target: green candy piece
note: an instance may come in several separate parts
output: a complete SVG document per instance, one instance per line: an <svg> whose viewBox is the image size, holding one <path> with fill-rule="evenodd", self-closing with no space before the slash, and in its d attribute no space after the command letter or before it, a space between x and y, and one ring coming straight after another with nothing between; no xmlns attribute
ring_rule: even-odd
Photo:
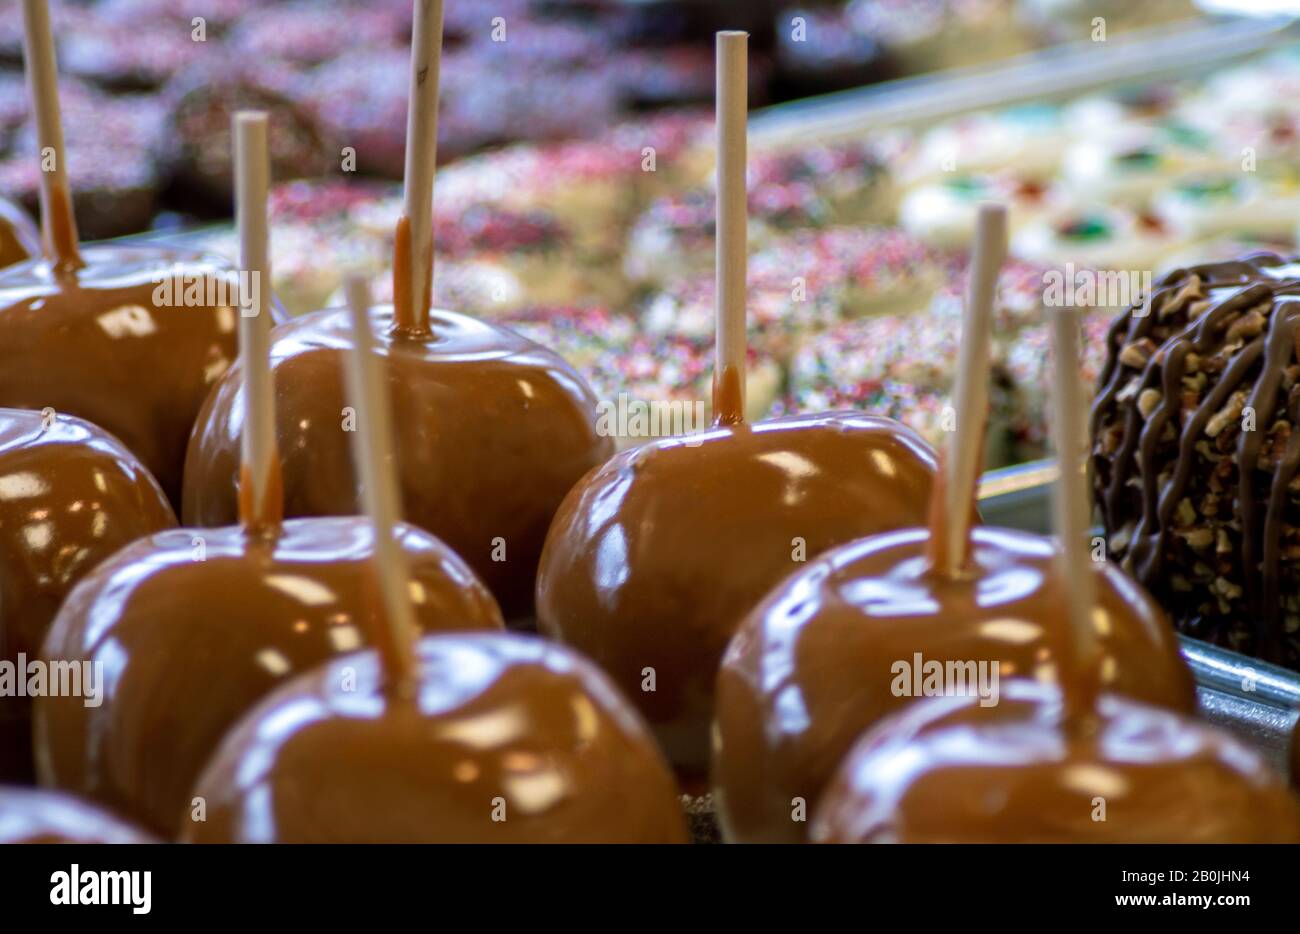
<svg viewBox="0 0 1300 934"><path fill-rule="evenodd" d="M1101 240L1105 239L1111 235L1111 228L1105 221L1097 217L1089 216L1068 222L1058 227L1058 234L1061 238L1078 242L1085 242Z"/></svg>
<svg viewBox="0 0 1300 934"><path fill-rule="evenodd" d="M1179 191L1191 198L1198 200L1220 200L1230 198L1234 195L1237 186L1234 179L1225 178L1199 179L1184 181L1177 186Z"/></svg>
<svg viewBox="0 0 1300 934"><path fill-rule="evenodd" d="M958 175L945 180L945 187L956 195L966 199L978 199L986 195L987 187L983 181L974 177L965 175Z"/></svg>
<svg viewBox="0 0 1300 934"><path fill-rule="evenodd" d="M1160 154L1153 149L1142 147L1116 155L1116 163L1123 171L1149 171L1158 167L1160 160Z"/></svg>

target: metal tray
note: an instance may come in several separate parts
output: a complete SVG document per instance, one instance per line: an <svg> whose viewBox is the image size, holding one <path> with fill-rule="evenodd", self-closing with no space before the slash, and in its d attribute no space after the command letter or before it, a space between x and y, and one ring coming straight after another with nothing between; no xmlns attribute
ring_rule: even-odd
<svg viewBox="0 0 1300 934"><path fill-rule="evenodd" d="M1065 100L1091 92L1149 81L1197 77L1251 56L1300 40L1300 23L1287 16L1267 18L1214 17L1130 31L1103 42L1076 41L983 65L946 70L778 104L756 112L750 120L749 146L756 150L851 138L885 128L918 127L979 110L1029 102Z"/></svg>
<svg viewBox="0 0 1300 934"><path fill-rule="evenodd" d="M1230 730L1260 750L1275 766L1286 771L1292 735L1300 709L1300 674L1191 638L1180 636L1182 652L1196 679L1201 711L1207 720ZM1038 461L990 472L981 480L980 507L983 518L989 524L1040 533L1050 530L1050 490L1057 473L1052 461Z"/></svg>

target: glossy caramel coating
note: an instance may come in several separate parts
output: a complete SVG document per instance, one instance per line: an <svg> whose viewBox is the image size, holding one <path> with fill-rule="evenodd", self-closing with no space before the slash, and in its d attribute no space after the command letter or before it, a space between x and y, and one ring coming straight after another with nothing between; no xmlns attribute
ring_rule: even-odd
<svg viewBox="0 0 1300 934"><path fill-rule="evenodd" d="M828 552L782 583L746 618L729 647L720 669L712 771L720 818L729 839L748 842L796 842L803 839L807 825L791 819L797 797L813 811L826 782L858 736L884 716L914 702L911 696L895 696L893 666L901 661L915 667L915 652L925 661L997 663L999 680L1021 677L1052 681L1061 675L1060 647L1066 643L1066 596L1052 539L1017 531L979 527L972 530L968 565L958 579L934 573L928 559L929 529L909 529L861 540ZM1188 714L1195 710L1195 686L1165 615L1144 591L1112 565L1096 565L1101 688Z"/></svg>
<svg viewBox="0 0 1300 934"><path fill-rule="evenodd" d="M726 645L746 614L781 580L821 552L856 538L925 521L935 469L934 453L915 433L887 419L850 412L723 426L688 438L664 439L621 452L577 486L564 501L548 536L538 580L538 622L540 631L574 646L600 664L639 706L683 777L702 776L706 769L716 673ZM641 689L652 668L655 691Z"/></svg>
<svg viewBox="0 0 1300 934"><path fill-rule="evenodd" d="M72 796L50 791L28 788L0 787L0 844L124 844L156 842L152 837L112 815Z"/></svg>
<svg viewBox="0 0 1300 934"><path fill-rule="evenodd" d="M1280 775L1268 767L1257 752L1229 734L1178 713L1111 695L1102 695L1094 711L1075 719L1066 716L1058 686L1016 680L1006 684L1001 709L981 708L968 697L931 698L882 723L858 742L834 777L814 815L809 837L815 842L1183 843L1300 843L1300 804Z"/></svg>
<svg viewBox="0 0 1300 934"><path fill-rule="evenodd" d="M419 645L420 675L417 695L408 701L389 696L380 685L377 655L372 651L341 659L286 684L250 713L228 737L195 788L208 804L207 821L188 824L184 839L196 842L403 843L683 843L688 838L673 776L634 709L594 665L565 647L517 633L427 636ZM355 671L355 691L341 688L348 671Z"/></svg>
<svg viewBox="0 0 1300 934"><path fill-rule="evenodd" d="M96 566L133 540L175 526L176 520L160 488L136 458L108 433L82 420L25 410L0 409L0 659L16 665L23 655L28 662L36 661L50 623L71 588ZM0 781L28 781L33 777L29 697L0 695Z"/></svg>
<svg viewBox="0 0 1300 934"><path fill-rule="evenodd" d="M40 235L33 221L21 207L8 199L0 197L0 269L18 263L31 257L40 255Z"/></svg>
<svg viewBox="0 0 1300 934"><path fill-rule="evenodd" d="M214 277L229 274L229 268L209 257L150 246L86 246L80 251L84 267L57 270L44 260L31 260L0 271L0 405L40 410L47 408L84 418L109 431L134 452L157 479L175 507L179 504L183 464L191 427L210 388L236 357L237 309L228 304L178 304L158 288L166 281L192 287L192 298L221 297Z"/></svg>
<svg viewBox="0 0 1300 934"><path fill-rule="evenodd" d="M188 814L193 783L225 733L239 717L276 686L330 658L366 646L377 594L370 523L358 517L287 521L280 529L254 535L238 527L172 530L140 541L115 555L75 588L53 623L43 651L47 658L102 661L105 672L104 698L100 707L86 707L77 698L47 697L36 701L34 726L37 767L42 783L85 795L167 836L175 835ZM500 629L503 624L495 602L467 566L442 543L422 531L404 526L399 533L408 564L411 595L419 625L426 631Z"/></svg>
<svg viewBox="0 0 1300 934"><path fill-rule="evenodd" d="M397 437L396 466L406 520L437 535L469 563L497 597L508 619L530 615L538 559L550 519L572 484L613 452L613 440L596 434L596 399L577 373L553 353L505 329L451 312L433 310L428 335L394 329L391 308L377 305L373 312L378 354L383 355ZM343 354L352 344L347 311L323 311L298 318L272 331L271 364L276 393L278 447L282 455L286 517L352 514L361 512L344 413ZM222 380L202 411L188 454L183 515L186 523L203 526L233 522L236 514L242 403L242 370L237 363Z"/></svg>

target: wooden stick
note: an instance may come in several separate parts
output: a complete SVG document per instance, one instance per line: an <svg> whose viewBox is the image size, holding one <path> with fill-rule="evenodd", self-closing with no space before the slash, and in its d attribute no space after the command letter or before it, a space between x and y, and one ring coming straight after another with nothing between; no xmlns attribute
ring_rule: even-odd
<svg viewBox="0 0 1300 934"><path fill-rule="evenodd" d="M345 287L351 313L354 339L346 370L348 393L355 407L357 431L353 435L353 454L360 478L364 505L373 525L375 565L386 624L373 633L383 658L390 688L401 696L412 697L417 687L416 658L416 621L408 590L406 559L394 532L401 513L400 495L391 466L395 451L391 414L374 343L369 314L370 300L365 280L357 274L348 275Z"/></svg>
<svg viewBox="0 0 1300 934"><path fill-rule="evenodd" d="M241 522L250 529L279 524L283 514L283 496L275 424L274 391L269 359L271 321L268 198L270 170L268 139L268 118L265 112L239 111L234 116L236 212L240 251L239 291L241 303L239 326L239 355L243 374L244 414L240 492Z"/></svg>
<svg viewBox="0 0 1300 934"><path fill-rule="evenodd" d="M56 55L51 30L47 0L23 0L24 53L29 94L35 116L41 168L40 201L43 243L47 259L59 270L70 270L83 266L78 247L78 234L67 175L65 150L58 93Z"/></svg>
<svg viewBox="0 0 1300 934"><path fill-rule="evenodd" d="M723 31L716 36L716 130L717 134L716 255L716 353L713 408L718 424L736 424L744 420L746 364L747 213L746 167L747 140L747 32Z"/></svg>
<svg viewBox="0 0 1300 934"><path fill-rule="evenodd" d="M1054 498L1055 525L1060 541L1058 570L1066 594L1070 657L1063 659L1062 683L1066 686L1066 704L1077 713L1091 708L1096 695L1099 652L1093 618L1096 584L1093 567L1086 538L1091 521L1085 467L1085 403L1080 381L1080 314L1077 309L1056 309L1051 315L1054 361L1053 394L1054 438L1059 469Z"/></svg>
<svg viewBox="0 0 1300 934"><path fill-rule="evenodd" d="M977 480L981 469L988 415L988 399L992 321L998 276L1007 248L1006 208L999 204L982 204L979 209L965 305L957 374L953 397L956 415L955 430L949 434L944 520L948 523L942 572L955 574L965 563L969 548L969 533Z"/></svg>
<svg viewBox="0 0 1300 934"><path fill-rule="evenodd" d="M397 328L416 333L427 333L433 274L433 218L432 201L437 158L437 134L441 52L443 36L443 0L414 0L414 14L405 159L404 212L398 226L394 262L394 303Z"/></svg>

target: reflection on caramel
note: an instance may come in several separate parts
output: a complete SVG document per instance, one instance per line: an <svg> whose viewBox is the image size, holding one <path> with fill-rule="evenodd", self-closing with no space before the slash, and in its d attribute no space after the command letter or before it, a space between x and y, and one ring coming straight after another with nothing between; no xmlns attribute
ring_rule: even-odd
<svg viewBox="0 0 1300 934"><path fill-rule="evenodd" d="M1051 681L1061 677L1067 622L1066 595L1052 539L1017 531L975 527L964 573L953 578L931 572L927 529L918 528L872 537L828 552L785 581L748 616L729 647L719 675L713 775L721 820L730 839L750 842L803 840L806 824L792 820L792 798L803 798L813 812L829 778L859 735L886 715L916 702L892 692L895 662L914 664L917 652L927 661L998 663L999 680L1020 677ZM1189 713L1195 710L1195 686L1164 613L1147 594L1111 564L1096 565L1098 607L1094 616L1100 650L1101 687L1151 704Z"/></svg>
<svg viewBox="0 0 1300 934"><path fill-rule="evenodd" d="M1066 719L1058 687L1015 680L1004 685L1000 708L986 709L963 697L930 698L889 719L859 741L836 774L814 814L809 836L814 842L1191 843L1300 843L1300 806L1284 782L1254 751L1236 738L1177 713L1107 694L1100 697L1095 714L1080 721Z"/></svg>
<svg viewBox="0 0 1300 934"><path fill-rule="evenodd" d="M85 707L79 698L40 698L35 705L35 747L41 782L85 795L167 836L176 833L189 811L191 786L223 735L241 715L280 683L337 655L368 645L376 604L368 582L374 558L370 523L361 517L288 521L281 529L247 533L242 528L180 529L146 538L117 553L76 586L52 624L44 649L46 658L103 662L106 689L100 707ZM429 534L404 526L398 535L407 558L411 597L419 624L426 631L500 629L501 616L489 593L456 555Z"/></svg>
<svg viewBox="0 0 1300 934"><path fill-rule="evenodd" d="M41 412L0 408L0 660L17 663L21 654L35 662L51 620L71 588L98 564L135 539L175 526L174 516L160 488L135 457L116 440L90 423L66 417L51 417L47 426ZM0 781L28 781L32 776L29 697L0 696Z"/></svg>
<svg viewBox="0 0 1300 934"><path fill-rule="evenodd" d="M715 676L727 643L744 617L777 583L822 551L868 534L920 524L925 518L935 466L934 452L914 433L889 419L851 413L833 413L714 428L696 436L661 440L621 452L587 477L565 498L548 535L538 580L538 624L542 632L575 646L602 666L641 709L674 763L685 777L701 776L706 768ZM642 689L653 675L654 691Z"/></svg>
<svg viewBox="0 0 1300 934"><path fill-rule="evenodd" d="M686 832L673 777L638 716L594 665L567 649L533 637L501 634L426 637L419 645L420 685L413 700L396 699L384 691L375 652L347 656L284 685L249 714L223 743L194 790L208 803L207 820L186 825L183 839L196 842L405 843L685 843ZM355 690L343 687L349 671L354 673Z"/></svg>
<svg viewBox="0 0 1300 934"><path fill-rule="evenodd" d="M35 256L39 256L41 250L40 235L33 222L22 208L7 199L0 197L0 269Z"/></svg>
<svg viewBox="0 0 1300 934"><path fill-rule="evenodd" d="M46 261L32 260L0 271L0 405L40 410L47 407L86 419L113 433L146 464L175 505L179 503L183 463L191 426L208 391L235 358L237 310L228 304L154 304L156 289L169 278L183 301L187 285L190 297L223 296L215 277L229 275L229 268L211 258L149 246L87 246L82 253L83 269L57 272Z"/></svg>
<svg viewBox="0 0 1300 934"><path fill-rule="evenodd" d="M50 791L27 788L0 787L0 844L61 844L65 843L108 844L152 843L156 841L140 830L107 813L71 796Z"/></svg>
<svg viewBox="0 0 1300 934"><path fill-rule="evenodd" d="M434 311L426 338L394 331L391 308L377 305L373 312L378 353L384 358L397 442L396 468L406 520L437 535L469 563L497 597L508 619L530 615L537 561L552 514L575 481L613 452L613 440L596 433L596 400L575 371L553 353L509 331L452 312ZM345 311L325 311L301 317L272 331L271 364L276 394L277 441L283 464L285 516L360 514L357 481L350 452L342 360L351 343L350 321ZM196 426L187 462L183 516L187 523L202 526L232 524L236 519L242 421L242 371L237 362L210 396Z"/></svg>

